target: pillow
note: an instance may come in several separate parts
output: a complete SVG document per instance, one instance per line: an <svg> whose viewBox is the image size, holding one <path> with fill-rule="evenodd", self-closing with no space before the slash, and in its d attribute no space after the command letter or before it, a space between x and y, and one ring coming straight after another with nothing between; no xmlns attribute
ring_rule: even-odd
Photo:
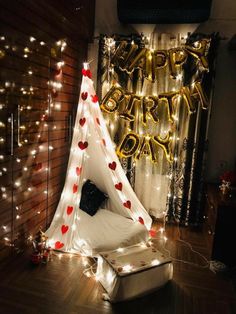
<svg viewBox="0 0 236 314"><path fill-rule="evenodd" d="M83 185L81 193L81 198L79 208L84 211L91 216L95 215L97 211L101 205L105 200L107 197L107 195L100 191L92 181L88 180L83 184Z"/></svg>

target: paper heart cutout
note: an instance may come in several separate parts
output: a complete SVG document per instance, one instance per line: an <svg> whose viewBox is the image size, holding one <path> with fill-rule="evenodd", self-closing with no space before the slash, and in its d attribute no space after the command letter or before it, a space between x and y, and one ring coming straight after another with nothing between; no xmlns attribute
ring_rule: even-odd
<svg viewBox="0 0 236 314"><path fill-rule="evenodd" d="M100 121L99 118L96 118L96 121L98 125L100 125Z"/></svg>
<svg viewBox="0 0 236 314"><path fill-rule="evenodd" d="M76 173L78 177L81 173L82 169L82 168L83 167L76 167Z"/></svg>
<svg viewBox="0 0 236 314"><path fill-rule="evenodd" d="M62 234L64 234L68 231L69 227L70 226L64 225L63 226L62 224L61 229Z"/></svg>
<svg viewBox="0 0 236 314"><path fill-rule="evenodd" d="M79 148L82 150L86 149L88 146L88 142L87 141L83 142L81 140L78 144Z"/></svg>
<svg viewBox="0 0 236 314"><path fill-rule="evenodd" d="M125 203L123 203L124 206L129 209L131 208L131 203L128 199Z"/></svg>
<svg viewBox="0 0 236 314"><path fill-rule="evenodd" d="M108 165L111 170L115 170L116 168L116 163L114 160L113 162L108 164Z"/></svg>
<svg viewBox="0 0 236 314"><path fill-rule="evenodd" d="M60 241L56 241L58 242L55 242L55 249L61 249L64 245L65 244L60 242Z"/></svg>
<svg viewBox="0 0 236 314"><path fill-rule="evenodd" d="M83 119L82 117L79 121L79 122L81 126L82 128L84 124L85 124L86 120L85 116Z"/></svg>
<svg viewBox="0 0 236 314"><path fill-rule="evenodd" d="M157 230L151 229L150 228L149 233L150 237L155 237L157 232L155 231Z"/></svg>
<svg viewBox="0 0 236 314"><path fill-rule="evenodd" d="M92 101L92 102L97 103L98 101L98 97L95 93L95 95L91 95Z"/></svg>
<svg viewBox="0 0 236 314"><path fill-rule="evenodd" d="M68 206L67 209L67 215L70 215L71 214L73 210L73 206Z"/></svg>
<svg viewBox="0 0 236 314"><path fill-rule="evenodd" d="M90 80L92 78L92 74L90 70L88 70L90 69L86 70L86 74L88 78L89 76Z"/></svg>
<svg viewBox="0 0 236 314"><path fill-rule="evenodd" d="M82 75L87 76L86 71L83 67L82 71Z"/></svg>
<svg viewBox="0 0 236 314"><path fill-rule="evenodd" d="M73 193L76 193L78 190L78 186L79 185L75 184L73 186Z"/></svg>
<svg viewBox="0 0 236 314"><path fill-rule="evenodd" d="M138 221L143 225L144 225L144 221L142 217L138 217Z"/></svg>
<svg viewBox="0 0 236 314"><path fill-rule="evenodd" d="M115 188L118 190L122 191L122 188L123 186L121 182L120 182L116 184L115 183Z"/></svg>
<svg viewBox="0 0 236 314"><path fill-rule="evenodd" d="M87 99L88 95L88 93L86 92L82 92L81 95L82 100L85 101Z"/></svg>
<svg viewBox="0 0 236 314"><path fill-rule="evenodd" d="M92 75L91 71L89 69L87 70L83 68L82 71L82 75L89 77L91 80Z"/></svg>
<svg viewBox="0 0 236 314"><path fill-rule="evenodd" d="M105 139L102 139L102 142L104 146L106 146L106 142Z"/></svg>

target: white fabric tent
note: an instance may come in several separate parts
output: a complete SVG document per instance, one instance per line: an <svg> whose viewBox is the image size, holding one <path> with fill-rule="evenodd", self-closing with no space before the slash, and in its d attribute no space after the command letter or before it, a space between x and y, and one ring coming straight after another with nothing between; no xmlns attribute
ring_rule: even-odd
<svg viewBox="0 0 236 314"><path fill-rule="evenodd" d="M54 217L50 227L46 233L49 239L49 244L52 248L68 252L69 251L83 252L87 255L94 255L105 250L115 249L122 246L128 246L143 241L147 240L152 221L149 215L138 199L129 183L116 154L103 117L93 85L91 78L91 73L86 63L82 72L83 76L79 101L66 177L64 188ZM79 209L81 191L83 184L88 179L92 180L100 190L106 193L109 197L106 203L106 208L99 209L95 216L91 216Z"/></svg>

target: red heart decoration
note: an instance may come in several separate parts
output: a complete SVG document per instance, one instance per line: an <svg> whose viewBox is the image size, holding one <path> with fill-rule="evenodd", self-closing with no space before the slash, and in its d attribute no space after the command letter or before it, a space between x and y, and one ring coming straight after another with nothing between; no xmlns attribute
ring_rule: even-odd
<svg viewBox="0 0 236 314"><path fill-rule="evenodd" d="M96 121L98 125L100 125L100 121L99 118L96 118Z"/></svg>
<svg viewBox="0 0 236 314"><path fill-rule="evenodd" d="M82 169L82 168L83 167L76 167L76 173L78 177L81 173Z"/></svg>
<svg viewBox="0 0 236 314"><path fill-rule="evenodd" d="M91 79L92 78L92 74L90 70L88 70L90 69L86 70L86 76L90 78Z"/></svg>
<svg viewBox="0 0 236 314"><path fill-rule="evenodd" d="M78 186L79 185L75 184L73 186L73 193L76 193L78 190Z"/></svg>
<svg viewBox="0 0 236 314"><path fill-rule="evenodd" d="M82 92L81 95L82 100L85 101L87 99L88 95L88 93L86 92Z"/></svg>
<svg viewBox="0 0 236 314"><path fill-rule="evenodd" d="M96 103L98 100L98 96L96 95L91 95L92 101L92 102Z"/></svg>
<svg viewBox="0 0 236 314"><path fill-rule="evenodd" d="M124 206L129 209L131 208L131 203L128 199L125 203L123 203Z"/></svg>
<svg viewBox="0 0 236 314"><path fill-rule="evenodd" d="M79 121L79 122L81 126L82 128L84 124L85 124L86 120L85 116L83 119L82 117Z"/></svg>
<svg viewBox="0 0 236 314"><path fill-rule="evenodd" d="M55 244L55 249L61 249L64 245L64 243L62 243L59 241L58 240Z"/></svg>
<svg viewBox="0 0 236 314"><path fill-rule="evenodd" d="M105 139L102 139L102 142L104 146L106 146L106 142Z"/></svg>
<svg viewBox="0 0 236 314"><path fill-rule="evenodd" d="M122 188L123 186L121 182L117 183L119 184L115 184L115 188L118 190L122 191Z"/></svg>
<svg viewBox="0 0 236 314"><path fill-rule="evenodd" d="M109 165L108 165L111 170L115 170L116 168L116 163L114 160L111 164L110 162Z"/></svg>
<svg viewBox="0 0 236 314"><path fill-rule="evenodd" d="M155 237L157 232L155 231L157 230L151 229L150 228L149 233L150 237Z"/></svg>
<svg viewBox="0 0 236 314"><path fill-rule="evenodd" d="M88 71L83 68L82 71L82 75L87 76L87 73L86 72Z"/></svg>
<svg viewBox="0 0 236 314"><path fill-rule="evenodd" d="M73 206L68 206L67 209L67 215L70 215L71 214L73 210Z"/></svg>
<svg viewBox="0 0 236 314"><path fill-rule="evenodd" d="M144 221L142 217L139 217L138 220L142 225L144 225Z"/></svg>
<svg viewBox="0 0 236 314"><path fill-rule="evenodd" d="M62 234L64 234L68 231L69 227L70 226L64 225L62 225L61 230Z"/></svg>
<svg viewBox="0 0 236 314"><path fill-rule="evenodd" d="M88 142L87 141L83 142L81 140L78 144L79 148L82 150L86 149L88 146Z"/></svg>

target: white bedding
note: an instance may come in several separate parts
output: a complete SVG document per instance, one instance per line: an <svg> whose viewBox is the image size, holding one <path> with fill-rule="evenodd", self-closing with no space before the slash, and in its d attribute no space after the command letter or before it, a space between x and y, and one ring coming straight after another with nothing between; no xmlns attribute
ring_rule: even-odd
<svg viewBox="0 0 236 314"><path fill-rule="evenodd" d="M100 252L116 249L120 247L125 247L142 242L147 240L149 235L147 230L145 226L128 218L126 218L120 215L105 209L99 209L97 213L93 216L89 216L89 215L81 210L79 212L79 217L78 226L74 234L73 249L80 252L81 248L86 255L95 256Z"/></svg>

